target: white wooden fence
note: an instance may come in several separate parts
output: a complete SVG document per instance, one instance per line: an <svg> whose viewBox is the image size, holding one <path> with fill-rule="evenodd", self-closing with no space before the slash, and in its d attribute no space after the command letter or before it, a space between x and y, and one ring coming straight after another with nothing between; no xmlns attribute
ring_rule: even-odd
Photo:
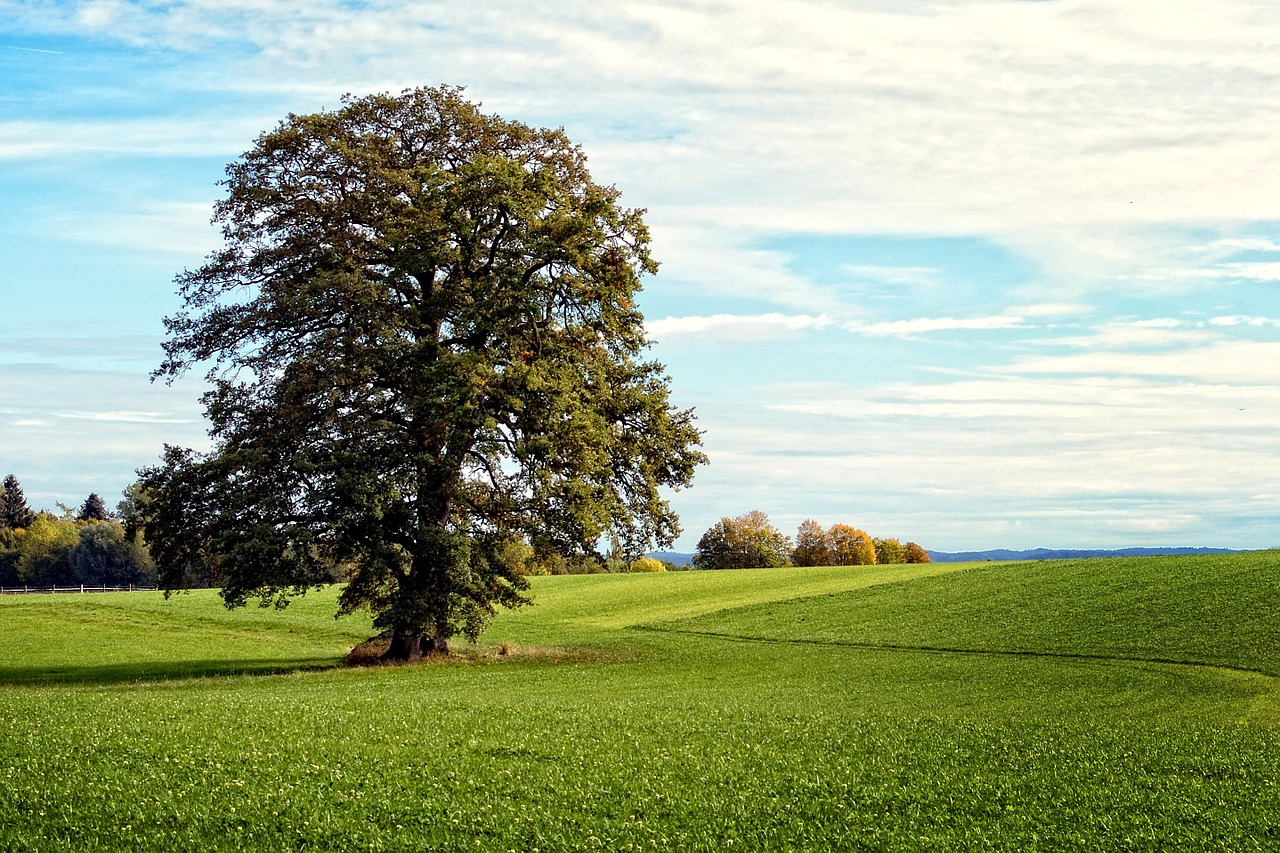
<svg viewBox="0 0 1280 853"><path fill-rule="evenodd" d="M0 594L8 595L17 594L93 593L106 592L119 592L147 590L153 590L157 588L131 584L126 586L96 586L82 585L74 586L30 587L26 586L22 587L0 588Z"/></svg>

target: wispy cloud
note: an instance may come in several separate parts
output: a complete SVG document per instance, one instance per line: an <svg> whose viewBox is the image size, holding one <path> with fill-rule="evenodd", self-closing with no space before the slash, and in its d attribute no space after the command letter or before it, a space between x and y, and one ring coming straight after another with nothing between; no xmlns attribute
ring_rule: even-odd
<svg viewBox="0 0 1280 853"><path fill-rule="evenodd" d="M1158 377L1216 383L1271 383L1277 380L1276 364L1280 364L1280 342L1224 341L1218 343L1175 350L1138 352L1095 351L1048 357L1025 357L1014 362L1008 369L1019 374L1069 374Z"/></svg>
<svg viewBox="0 0 1280 853"><path fill-rule="evenodd" d="M962 318L945 317L933 318L922 318L867 324L848 324L847 329L873 335L882 335L911 336L930 332L966 330L973 331L986 331L1019 328L1024 326L1024 318L1016 316L998 315L982 317Z"/></svg>
<svg viewBox="0 0 1280 853"><path fill-rule="evenodd" d="M1280 318L1234 315L1213 317L1208 321L1210 325L1220 327L1246 326L1257 327L1280 327Z"/></svg>
<svg viewBox="0 0 1280 853"><path fill-rule="evenodd" d="M12 45L0 45L0 49L26 52L56 55L64 55L63 51L52 50Z"/></svg>
<svg viewBox="0 0 1280 853"><path fill-rule="evenodd" d="M914 267L865 264L845 264L840 267L842 273L856 280L868 280L907 287L936 287L942 283L940 279L941 270L933 267Z"/></svg>
<svg viewBox="0 0 1280 853"><path fill-rule="evenodd" d="M232 118L210 122L192 117L165 119L49 122L25 121L0 121L0 160L59 158L89 154L129 154L148 157L195 156L218 156L230 159L245 150L259 132L275 121L264 117L252 119Z"/></svg>
<svg viewBox="0 0 1280 853"><path fill-rule="evenodd" d="M114 423L143 424L189 424L195 422L193 418L178 418L166 413L149 412L107 411L96 411L94 412L67 412L59 413L59 417L75 420L83 420Z"/></svg>
<svg viewBox="0 0 1280 853"><path fill-rule="evenodd" d="M706 316L671 317L646 322L646 329L651 337L661 341L694 335L702 342L733 341L746 342L790 336L801 331L826 328L832 324L831 318L823 316L799 315L786 315L778 313L744 316L725 314Z"/></svg>
<svg viewBox="0 0 1280 853"><path fill-rule="evenodd" d="M198 258L207 254L220 244L221 238L216 227L210 224L212 200L203 202L159 201L143 200L133 209L118 209L111 211L78 209L51 211L38 224L44 234L54 234L68 243L92 243L135 250L184 259ZM169 263L176 269L181 266L176 258Z"/></svg>

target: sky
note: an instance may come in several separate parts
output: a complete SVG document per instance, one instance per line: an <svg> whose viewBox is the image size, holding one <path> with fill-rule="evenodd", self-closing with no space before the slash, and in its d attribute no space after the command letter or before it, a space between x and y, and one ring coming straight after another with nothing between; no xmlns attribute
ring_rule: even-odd
<svg viewBox="0 0 1280 853"><path fill-rule="evenodd" d="M710 462L672 502L686 529L676 547L687 552L717 519L762 509L788 535L806 518L917 542L932 550L1280 545L1280 6L1269 1L716 0L440 2L217 0L0 1L0 474L15 473L34 507L78 506L92 490L112 504L166 443L207 448L198 378L154 384L166 317L180 309L173 278L221 245L209 220L225 167L286 116L340 108L340 97L451 83L503 118L563 129L586 153L595 181L618 186L625 206L645 209L661 271L647 280L640 306L679 407L695 407Z"/></svg>

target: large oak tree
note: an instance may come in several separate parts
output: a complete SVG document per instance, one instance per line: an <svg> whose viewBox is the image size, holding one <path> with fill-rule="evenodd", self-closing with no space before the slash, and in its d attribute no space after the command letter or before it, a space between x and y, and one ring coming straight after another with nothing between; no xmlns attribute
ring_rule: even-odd
<svg viewBox="0 0 1280 853"><path fill-rule="evenodd" d="M642 275L656 272L641 211L622 208L617 189L592 182L582 151L557 130L538 129L487 114L445 86L344 100L338 111L290 116L227 168L226 196L214 209L226 243L201 266L178 277L184 310L167 319L166 359L156 375L170 382L193 367L207 369L211 452L167 447L161 464L141 472L146 533L165 589L179 588L212 568L230 607L256 597L280 603L343 570L350 580L339 602L343 613L367 606L391 640L388 657L407 659L448 650L448 640L459 633L474 639L499 606L524 603L518 541L544 553L591 554L603 536L616 537L628 555L672 543L680 528L661 488L686 486L704 458L691 411L673 407L664 368L646 357L648 342L635 300Z"/></svg>

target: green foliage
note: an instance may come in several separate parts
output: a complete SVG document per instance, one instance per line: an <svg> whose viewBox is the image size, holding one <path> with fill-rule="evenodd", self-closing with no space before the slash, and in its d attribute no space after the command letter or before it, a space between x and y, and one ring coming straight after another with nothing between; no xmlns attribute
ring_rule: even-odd
<svg viewBox="0 0 1280 853"><path fill-rule="evenodd" d="M323 672L300 671L340 655L370 628L332 620L336 591L315 591L288 610L221 610L214 594L0 599L0 715L1 847L16 851L120 849L631 850L1259 850L1273 847L1280 805L1280 642L1275 627L1280 565L1272 554L1007 565L894 565L534 578L538 607L500 614L486 638L511 650L452 664ZM290 674L154 682L156 678L272 669Z"/></svg>
<svg viewBox="0 0 1280 853"><path fill-rule="evenodd" d="M890 538L871 538L875 554L875 563L882 564L904 563L908 562L906 548L898 539Z"/></svg>
<svg viewBox="0 0 1280 853"><path fill-rule="evenodd" d="M7 527L0 525L0 587L17 585L20 581L17 571L17 563L21 553L18 548L19 534Z"/></svg>
<svg viewBox="0 0 1280 853"><path fill-rule="evenodd" d="M96 586L151 585L155 580L153 566L146 547L139 539L128 539L123 524L115 520L80 522L48 513L39 513L25 529L14 531L0 527L0 587L21 585L38 587L83 585Z"/></svg>
<svg viewBox="0 0 1280 853"><path fill-rule="evenodd" d="M86 523L78 529L79 540L68 556L73 583L105 586L150 585L155 583L154 566L145 545L135 539L128 539L123 523L112 520Z"/></svg>
<svg viewBox="0 0 1280 853"><path fill-rule="evenodd" d="M169 447L160 465L142 472L144 528L165 587L183 587L202 574L216 573L229 607L256 596L280 604L345 567L350 577L340 609L372 609L375 627L392 632L391 657L440 651L459 633L473 640L499 607L521 605L525 583L510 543L530 543L539 558L589 559L602 536L615 535L628 558L674 541L680 526L659 488L686 485L704 458L691 412L672 408L662 365L644 359L647 340L635 300L642 275L656 272L641 212L620 207L618 191L592 182L583 153L562 134L484 115L454 88L424 89L349 99L340 111L290 117L227 169L227 196L214 210L228 244L202 267L179 276L185 311L168 319L167 359L157 374L171 380L196 364L213 362L205 404L216 448L206 455Z"/></svg>
<svg viewBox="0 0 1280 853"><path fill-rule="evenodd" d="M75 579L69 560L72 551L79 543L79 530L74 522L42 512L36 516L18 537L17 575L22 583L34 586L68 585Z"/></svg>
<svg viewBox="0 0 1280 853"><path fill-rule="evenodd" d="M766 514L757 509L735 518L724 517L700 537L693 563L697 569L768 568L787 565L790 561L792 547L790 539L770 523Z"/></svg>

